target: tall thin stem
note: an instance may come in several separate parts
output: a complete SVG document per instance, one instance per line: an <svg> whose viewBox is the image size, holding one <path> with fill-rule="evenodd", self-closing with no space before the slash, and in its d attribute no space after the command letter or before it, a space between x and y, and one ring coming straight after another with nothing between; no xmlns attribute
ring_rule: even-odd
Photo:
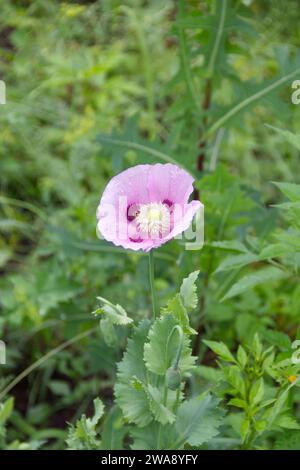
<svg viewBox="0 0 300 470"><path fill-rule="evenodd" d="M167 385L166 380L164 380L164 384L163 399L163 406L165 407L167 406L168 394L168 389ZM158 435L157 446L157 450L161 450L161 442L163 425L160 423L159 422Z"/></svg>
<svg viewBox="0 0 300 470"><path fill-rule="evenodd" d="M150 288L152 305L153 319L155 320L157 316L157 308L155 292L154 283L154 261L153 252L154 251L150 250L149 255L149 276Z"/></svg>

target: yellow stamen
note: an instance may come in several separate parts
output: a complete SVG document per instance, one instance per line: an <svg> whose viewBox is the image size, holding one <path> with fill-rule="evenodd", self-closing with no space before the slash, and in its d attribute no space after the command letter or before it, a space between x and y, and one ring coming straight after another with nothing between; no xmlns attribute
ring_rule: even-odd
<svg viewBox="0 0 300 470"><path fill-rule="evenodd" d="M152 239L159 238L167 234L170 230L170 213L168 208L165 204L161 203L148 203L140 206L138 215L135 220L142 235L149 237Z"/></svg>

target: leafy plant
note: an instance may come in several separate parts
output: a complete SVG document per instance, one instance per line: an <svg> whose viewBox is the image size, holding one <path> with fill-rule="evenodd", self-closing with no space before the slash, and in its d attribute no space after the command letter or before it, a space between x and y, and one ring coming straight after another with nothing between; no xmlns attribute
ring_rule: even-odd
<svg viewBox="0 0 300 470"><path fill-rule="evenodd" d="M293 364L291 353L287 359L281 361L280 354L276 355L272 346L264 350L257 334L256 333L253 343L246 348L240 345L234 357L225 344L212 341L204 341L206 345L214 351L220 361L219 363L220 373L217 377L218 387L220 396L227 399L228 408L238 409L236 413L229 415L228 421L234 432L240 436L242 449L257 448L264 448L266 440L275 432L286 429L299 429L299 423L291 416L288 404L288 399L291 389L298 384L297 374L299 374L300 366ZM201 365L198 373L207 377L208 373L207 369L202 370ZM270 377L276 380L277 384L270 382Z"/></svg>
<svg viewBox="0 0 300 470"><path fill-rule="evenodd" d="M7 364L0 364L0 447L4 449L92 449L299 449L299 366L292 360L295 341L300 338L299 238L299 107L292 103L293 82L300 77L299 2L220 0L145 2L140 0L77 2L49 0L25 2L5 1L0 10L0 65L7 92L6 105L1 105L0 182L0 339L6 343ZM149 320L152 298L147 279L147 258L139 252L131 254L96 238L94 223L96 206L103 188L112 176L137 163L175 163L195 177L195 197L205 204L205 244L201 251L187 251L176 239L154 251L153 259L155 263L156 319Z"/></svg>

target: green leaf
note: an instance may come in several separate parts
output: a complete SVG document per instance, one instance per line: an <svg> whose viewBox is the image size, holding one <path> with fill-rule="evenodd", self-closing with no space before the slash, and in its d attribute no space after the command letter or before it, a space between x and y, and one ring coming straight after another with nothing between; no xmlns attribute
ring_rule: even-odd
<svg viewBox="0 0 300 470"><path fill-rule="evenodd" d="M275 243L277 244L271 244L262 249L262 250L259 255L258 259L260 260L264 260L269 259L280 257L284 257L293 253L294 251L291 247L285 244L279 243Z"/></svg>
<svg viewBox="0 0 300 470"><path fill-rule="evenodd" d="M106 450L121 450L124 448L123 443L124 438L127 432L127 428L124 424L122 417L121 412L119 408L114 406L109 412L104 422L101 435L102 437L101 445L101 449Z"/></svg>
<svg viewBox="0 0 300 470"><path fill-rule="evenodd" d="M282 129L269 125L266 126L268 127L284 137L284 139L292 145L297 149L300 150L300 134L296 134L291 132L287 130ZM277 185L281 184L283 183L274 183Z"/></svg>
<svg viewBox="0 0 300 470"><path fill-rule="evenodd" d="M247 353L241 345L239 345L237 353L237 359L239 363L242 368L243 369L244 369L247 363L248 359Z"/></svg>
<svg viewBox="0 0 300 470"><path fill-rule="evenodd" d="M130 430L130 434L134 441L131 447L134 450L158 450L158 438L160 431L161 424L153 420L153 422L146 426L142 428L135 427ZM172 443L175 442L176 437L174 425L165 425L160 435L161 449L172 449Z"/></svg>
<svg viewBox="0 0 300 470"><path fill-rule="evenodd" d="M291 340L289 336L284 333L279 331L267 330L263 332L263 338L268 341L271 345L277 346L279 348L283 350L290 350L291 346Z"/></svg>
<svg viewBox="0 0 300 470"><path fill-rule="evenodd" d="M284 429L294 430L298 430L300 429L300 425L296 420L296 419L288 414L285 413L277 417L273 423L274 425Z"/></svg>
<svg viewBox="0 0 300 470"><path fill-rule="evenodd" d="M143 354L144 344L147 338L148 333L150 325L149 320L142 320L139 324L134 330L132 337L128 340L128 344L122 360L118 365L118 374L117 372L118 379L126 383L130 382L134 376L143 382L146 381L146 370L145 365L142 360Z"/></svg>
<svg viewBox="0 0 300 470"><path fill-rule="evenodd" d="M254 422L254 427L257 432L260 433L264 432L267 426L267 422L263 420L258 420Z"/></svg>
<svg viewBox="0 0 300 470"><path fill-rule="evenodd" d="M102 402L99 398L97 398L93 401L94 407L94 415L90 422L92 426L96 426L96 425L102 417L104 413L104 406Z"/></svg>
<svg viewBox="0 0 300 470"><path fill-rule="evenodd" d="M228 403L229 405L244 409L248 408L246 407L248 406L246 401L238 398L232 398L234 399L230 399Z"/></svg>
<svg viewBox="0 0 300 470"><path fill-rule="evenodd" d="M261 378L260 378L253 384L250 390L249 397L250 404L253 406L258 404L259 403L260 403L263 398L264 394L264 380Z"/></svg>
<svg viewBox="0 0 300 470"><path fill-rule="evenodd" d="M223 360L227 362L229 362L236 363L236 359L234 357L231 353L229 349L223 342L219 342L207 340L203 340L204 343Z"/></svg>
<svg viewBox="0 0 300 470"><path fill-rule="evenodd" d="M164 375L175 359L179 344L179 340L176 331L171 334L174 328L178 323L172 315L165 315L157 319L151 327L148 338L149 342L145 344L144 351L144 358L148 370L159 375ZM189 371L193 367L196 358L191 355L190 342L186 336L184 339L184 344L179 362L179 367L182 373Z"/></svg>
<svg viewBox="0 0 300 470"><path fill-rule="evenodd" d="M68 437L66 441L69 449L73 450L94 449L94 450L99 449L100 442L96 427L102 417L104 412L104 408L103 404L99 398L96 398L93 403L94 403L94 415L92 418L88 418L84 415L76 422L75 426L71 425L69 432Z"/></svg>
<svg viewBox="0 0 300 470"><path fill-rule="evenodd" d="M205 379L206 381L216 383L223 379L223 373L221 370L211 367L200 365L201 366L196 366L194 370L194 373Z"/></svg>
<svg viewBox="0 0 300 470"><path fill-rule="evenodd" d="M235 390L238 394L239 393L244 399L246 395L246 390L245 383L244 379L240 370L237 366L231 366L229 367L224 367L223 370L224 375L227 381Z"/></svg>
<svg viewBox="0 0 300 470"><path fill-rule="evenodd" d="M156 422L153 422L148 425L142 428L134 427L130 430L130 434L133 440L133 444L130 446L134 450L152 450L157 449L157 436L159 431L158 427L160 424Z"/></svg>
<svg viewBox="0 0 300 470"><path fill-rule="evenodd" d="M224 240L222 241L218 241L209 243L209 242L206 243L206 247L207 246L219 249L225 251L230 251L244 253L248 253L248 251L244 244L237 240Z"/></svg>
<svg viewBox="0 0 300 470"><path fill-rule="evenodd" d="M182 299L183 305L188 309L192 309L196 308L198 300L196 290L196 281L198 277L199 273L199 270L192 272L188 277L183 280L180 290L180 294Z"/></svg>
<svg viewBox="0 0 300 470"><path fill-rule="evenodd" d="M199 396L183 402L178 409L175 427L178 434L178 440L177 438L178 447L182 447L186 442L192 446L198 446L209 441L219 433L218 429L222 421L223 413L218 405L220 401L209 394L205 395Z"/></svg>
<svg viewBox="0 0 300 470"><path fill-rule="evenodd" d="M188 335L198 333L190 327L189 322L189 318L185 306L183 305L182 298L180 294L175 294L177 295L167 302L167 306L162 309L162 315L171 313L178 322L178 323L182 328L184 333Z"/></svg>
<svg viewBox="0 0 300 470"><path fill-rule="evenodd" d="M289 275L280 269L275 267L268 267L259 270L254 273L248 274L244 276L236 283L232 286L226 294L221 300L222 301L229 299L237 295L239 295L258 285L265 283L281 280L287 277Z"/></svg>
<svg viewBox="0 0 300 470"><path fill-rule="evenodd" d="M118 325L126 325L133 322L133 320L129 317L128 317L127 313L123 307L122 307L118 304L114 305L109 301L103 298L98 296L97 298L103 305L98 309L94 312L93 312L95 315L104 314L108 317L113 324Z"/></svg>
<svg viewBox="0 0 300 470"><path fill-rule="evenodd" d="M171 313L178 322L178 323L182 328L185 334L189 335L198 333L190 327L188 314L186 309L194 309L197 305L196 282L197 278L199 274L199 271L194 271L186 278L183 281L180 289L180 293L175 295L173 298L168 301L167 306L162 309L162 314L166 314Z"/></svg>
<svg viewBox="0 0 300 470"><path fill-rule="evenodd" d="M163 400L163 391L149 384L145 389L145 391L148 397L150 405L150 408L154 416L155 420L159 422L163 425L165 425L168 423L173 423L175 420L175 416L167 407L162 404Z"/></svg>
<svg viewBox="0 0 300 470"><path fill-rule="evenodd" d="M290 183L274 182L274 183L288 199L293 202L299 202L300 200L300 185L298 184ZM300 135L298 136L299 142L299 151L300 149Z"/></svg>
<svg viewBox="0 0 300 470"><path fill-rule="evenodd" d="M288 397L289 391L293 386L293 384L283 390L277 398L273 406L265 411L262 417L263 418L267 420L268 424L268 429L272 429L276 427L275 423L278 418L282 413L287 401Z"/></svg>
<svg viewBox="0 0 300 470"><path fill-rule="evenodd" d="M134 331L132 338L128 340L128 345L122 360L118 365L117 382L115 386L115 391L116 401L122 410L125 417L129 422L133 422L140 426L145 426L153 419L150 411L148 397L143 387L136 387L133 379L135 378L142 383L146 383L147 379L147 371L143 359L144 344L147 339L150 323L148 320L143 320Z"/></svg>
<svg viewBox="0 0 300 470"><path fill-rule="evenodd" d="M10 416L13 410L14 404L14 398L12 397L8 398L3 404L0 404L0 425L4 425Z"/></svg>
<svg viewBox="0 0 300 470"><path fill-rule="evenodd" d="M250 422L248 418L245 418L242 422L241 424L240 431L242 439L243 443L244 442L247 436L250 429Z"/></svg>
<svg viewBox="0 0 300 470"><path fill-rule="evenodd" d="M117 344L117 336L114 325L110 318L106 316L106 318L101 319L99 325L100 325L100 329L102 333L105 343L109 346L113 346Z"/></svg>
<svg viewBox="0 0 300 470"><path fill-rule="evenodd" d="M151 422L153 418L150 409L148 397L145 391L141 388L137 388L133 382L126 384L119 382L115 384L115 393L116 401L122 410L124 416L129 423L134 423L138 426L145 426Z"/></svg>
<svg viewBox="0 0 300 470"><path fill-rule="evenodd" d="M235 269L239 269L245 266L254 262L258 261L259 259L258 255L251 253L242 253L244 254L234 255L230 256L226 258L221 262L216 271L216 272L227 271Z"/></svg>
<svg viewBox="0 0 300 470"><path fill-rule="evenodd" d="M272 404L276 401L276 398L271 398L273 399L269 399L265 401L260 404L259 409L262 409Z"/></svg>
<svg viewBox="0 0 300 470"><path fill-rule="evenodd" d="M253 340L253 346L252 344L253 350L253 351L257 360L260 360L263 348L262 344L260 340L259 335L258 333L255 333Z"/></svg>

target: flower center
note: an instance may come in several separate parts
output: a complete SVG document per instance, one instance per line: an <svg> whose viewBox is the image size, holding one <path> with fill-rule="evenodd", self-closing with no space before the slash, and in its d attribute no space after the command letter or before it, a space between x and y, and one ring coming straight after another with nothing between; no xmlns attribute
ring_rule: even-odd
<svg viewBox="0 0 300 470"><path fill-rule="evenodd" d="M165 204L161 203L150 203L139 206L139 211L135 219L137 223L139 230L142 234L147 236L151 238L159 238L165 236L170 230L170 212L168 208Z"/></svg>

